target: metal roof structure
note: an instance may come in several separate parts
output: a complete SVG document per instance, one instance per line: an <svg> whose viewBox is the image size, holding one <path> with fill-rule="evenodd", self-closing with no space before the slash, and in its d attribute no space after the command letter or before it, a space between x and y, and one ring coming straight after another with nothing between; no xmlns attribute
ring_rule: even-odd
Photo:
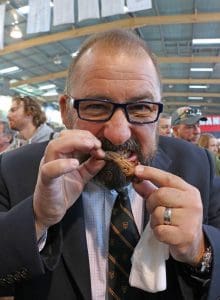
<svg viewBox="0 0 220 300"><path fill-rule="evenodd" d="M66 70L72 58L71 55L77 50L84 39L90 34L112 28L132 28L146 41L157 57L161 70L163 86L163 97L165 105L165 111L171 112L180 106L189 105L197 107L206 114L220 114L220 44L210 43L205 45L193 43L193 39L197 38L220 38L220 0L152 0L152 9L93 19L78 21L77 14L77 1L75 0L75 23L55 26L51 24L49 33L26 34L27 22L27 14L19 13L19 8L28 5L28 0L0 0L0 3L6 2L6 10L4 40L4 48L0 52L0 69L16 66L20 69L16 72L0 74L0 94L11 95L18 93L33 95L44 101L58 100L58 96L46 96L52 90L42 90L42 85L54 85L57 92L62 93L65 83ZM15 23L19 26L23 34L22 39L14 39L10 37L10 32ZM191 68L209 68L209 71L196 71ZM197 88L191 88L196 84Z"/></svg>

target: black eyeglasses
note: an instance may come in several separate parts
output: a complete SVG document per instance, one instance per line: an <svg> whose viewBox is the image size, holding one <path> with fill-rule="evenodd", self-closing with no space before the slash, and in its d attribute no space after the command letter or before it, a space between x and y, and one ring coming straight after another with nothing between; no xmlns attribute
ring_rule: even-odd
<svg viewBox="0 0 220 300"><path fill-rule="evenodd" d="M116 109L120 108L124 110L126 118L127 118L128 122L135 124L144 124L153 123L157 121L159 116L163 109L163 104L161 103L146 101L144 100L136 102L122 103L115 103L110 101L106 99L100 100L102 99L73 99L71 96L71 100L73 101L73 106L77 111L79 118L86 121L97 122L105 122L111 119Z"/></svg>

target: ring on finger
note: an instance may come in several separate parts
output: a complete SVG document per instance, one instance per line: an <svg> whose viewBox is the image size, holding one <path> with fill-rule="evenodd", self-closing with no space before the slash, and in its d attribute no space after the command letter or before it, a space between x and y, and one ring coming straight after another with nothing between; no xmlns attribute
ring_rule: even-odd
<svg viewBox="0 0 220 300"><path fill-rule="evenodd" d="M163 218L164 222L164 225L170 225L172 224L171 220L172 214L172 209L168 207L165 207Z"/></svg>

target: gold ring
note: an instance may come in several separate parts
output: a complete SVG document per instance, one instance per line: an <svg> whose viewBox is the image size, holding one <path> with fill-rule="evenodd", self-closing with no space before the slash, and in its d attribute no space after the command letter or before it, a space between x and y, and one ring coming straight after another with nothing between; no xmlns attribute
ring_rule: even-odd
<svg viewBox="0 0 220 300"><path fill-rule="evenodd" d="M171 225L171 224L172 209L171 208L165 207L164 214L163 218L164 216L164 225Z"/></svg>

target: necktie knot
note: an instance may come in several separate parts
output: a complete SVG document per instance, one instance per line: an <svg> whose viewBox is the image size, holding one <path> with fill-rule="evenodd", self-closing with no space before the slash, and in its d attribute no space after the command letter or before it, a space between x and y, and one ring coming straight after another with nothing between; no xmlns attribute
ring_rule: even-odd
<svg viewBox="0 0 220 300"><path fill-rule="evenodd" d="M124 206L128 206L129 208L129 210L131 210L131 206L130 201L128 194L128 190L126 189L119 189L121 190L116 190L118 194L117 197L115 201L115 205L113 206L117 206L118 205L117 202L120 204L122 204Z"/></svg>

